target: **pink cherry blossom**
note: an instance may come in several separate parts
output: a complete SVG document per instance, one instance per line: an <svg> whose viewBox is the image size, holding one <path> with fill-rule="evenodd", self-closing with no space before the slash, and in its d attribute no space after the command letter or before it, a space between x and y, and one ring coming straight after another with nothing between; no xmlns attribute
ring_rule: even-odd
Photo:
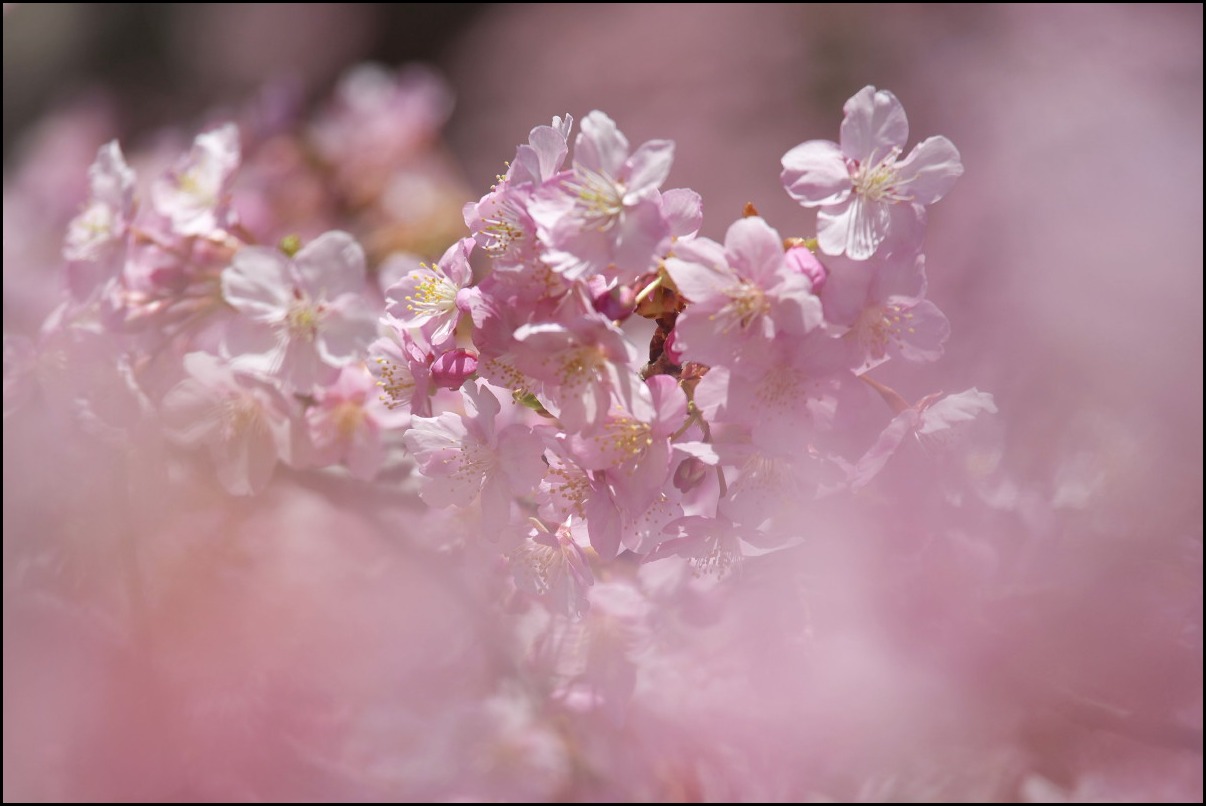
<svg viewBox="0 0 1206 806"><path fill-rule="evenodd" d="M134 212L135 174L127 165L117 142L113 141L101 147L95 161L89 169L90 196L85 209L70 222L64 244L63 255L69 261L68 280L76 300L84 300L103 282L120 271L120 258L124 256L125 237Z"/></svg>
<svg viewBox="0 0 1206 806"><path fill-rule="evenodd" d="M585 550L584 540L585 523L571 516L552 533L539 522L531 531L528 538L508 554L509 564L519 589L529 594L548 600L553 612L580 618L589 607L588 591L595 581Z"/></svg>
<svg viewBox="0 0 1206 806"><path fill-rule="evenodd" d="M268 483L279 460L291 458L291 422L296 412L288 400L269 384L233 369L214 356L203 353L189 353L183 361L189 377L169 391L162 402L162 417L170 438L187 448L205 446L209 452L222 485L233 495L250 495L260 492Z"/></svg>
<svg viewBox="0 0 1206 806"><path fill-rule="evenodd" d="M778 233L757 216L736 221L727 231L724 247L703 237L675 245L674 256L665 261L665 267L678 290L691 304L678 318L675 328L675 348L689 359L709 365L756 360L779 333L801 336L819 325L822 320L821 302L811 293L811 279L786 265L782 240Z"/></svg>
<svg viewBox="0 0 1206 806"><path fill-rule="evenodd" d="M845 345L816 329L802 339L778 338L768 346L766 359L751 366L713 367L696 386L694 398L696 405L709 422L729 423L749 428L754 443L765 451L779 455L797 455L819 432L831 429L845 387L856 382L849 368L849 350Z"/></svg>
<svg viewBox="0 0 1206 806"><path fill-rule="evenodd" d="M381 400L373 377L364 366L356 364L344 367L335 381L317 393L314 404L305 411L304 421L309 439L307 463L322 467L342 462L354 478L368 480L374 478L385 460L386 448L383 432L392 429L400 429L409 424L409 412L390 408Z"/></svg>
<svg viewBox="0 0 1206 806"><path fill-rule="evenodd" d="M493 260L495 273L511 273L523 275L542 274L541 247L538 237L536 224L529 211L534 193L560 171L568 150L567 138L572 125L572 116L553 117L552 125L537 126L530 131L528 143L519 146L505 176L478 202L466 204L463 211L465 222L476 241ZM536 292L540 292L542 283L537 282Z"/></svg>
<svg viewBox="0 0 1206 806"><path fill-rule="evenodd" d="M926 286L923 256L877 255L866 261L854 261L844 257L826 257L827 280L820 295L826 318L834 332L847 327L844 337L854 345L861 364L854 368L857 372L866 371L894 357L920 363L934 361L940 358L950 333L949 322L939 308L924 297Z"/></svg>
<svg viewBox="0 0 1206 806"><path fill-rule="evenodd" d="M862 261L872 256L889 237L909 245L919 244L924 227L924 206L940 200L963 171L958 151L946 137L926 138L898 163L908 136L908 123L902 106L892 93L868 85L845 103L840 145L829 141L810 140L788 151L782 159L782 181L789 195L807 207L819 207L817 222L818 239L823 252Z"/></svg>
<svg viewBox="0 0 1206 806"><path fill-rule="evenodd" d="M523 325L515 331L515 366L543 385L538 395L547 408L557 416L566 430L572 432L603 422L614 400L627 406L635 378L632 369L638 359L636 349L614 324L593 312L570 319L568 323L550 322Z"/></svg>
<svg viewBox="0 0 1206 806"><path fill-rule="evenodd" d="M629 155L629 143L608 116L595 110L584 118L575 145L572 171L563 180L544 187L530 211L540 228L540 237L546 247L545 259L558 272L573 280L600 273L627 283L651 269L660 243L670 234L669 225L661 212L658 189L668 175L673 156L673 143L665 140L649 141Z"/></svg>
<svg viewBox="0 0 1206 806"><path fill-rule="evenodd" d="M457 304L458 293L472 282L473 275L469 260L474 244L474 239L464 238L448 248L435 266L422 264L386 291L388 310L404 328L417 327L422 329L433 344L441 344L452 338L460 318L461 310Z"/></svg>
<svg viewBox="0 0 1206 806"><path fill-rule="evenodd" d="M363 250L348 233L329 231L304 247L291 260L278 250L249 246L237 252L231 265L222 272L222 292L227 301L242 315L232 322L225 338L225 349L238 367L260 372L280 380L287 388L304 393L335 378L340 368L360 358L375 332L374 319L363 297L366 276Z"/></svg>
<svg viewBox="0 0 1206 806"><path fill-rule="evenodd" d="M986 413L996 413L997 409L992 395L974 388L956 394L927 396L913 406L898 413L850 472L850 485L856 489L866 485L876 476L904 441L911 435L923 443L941 443L952 438L954 430Z"/></svg>
<svg viewBox="0 0 1206 806"><path fill-rule="evenodd" d="M677 382L669 376L658 375L634 387L629 411L615 406L600 425L570 435L567 440L572 452L588 471L602 471L615 493L617 502L626 511L634 515L644 512L653 502L669 477L671 462L671 438L686 422L687 400Z"/></svg>
<svg viewBox="0 0 1206 806"><path fill-rule="evenodd" d="M381 390L380 399L390 409L406 409L418 416L431 416L431 395L434 390L431 368L434 357L426 345L389 319L382 322L382 329L387 332L368 347L368 365Z"/></svg>
<svg viewBox="0 0 1206 806"><path fill-rule="evenodd" d="M240 162L239 129L233 124L227 124L197 136L189 153L179 161L173 169L152 186L151 198L156 211L168 219L174 232L186 236L204 236L224 227L228 224L230 187Z"/></svg>
<svg viewBox="0 0 1206 806"><path fill-rule="evenodd" d="M543 441L531 428L519 423L501 424L495 422L502 409L498 399L488 386L480 382L467 384L462 390L466 414L444 412L432 418L415 416L403 438L422 475L420 493L424 501L435 507L459 506L468 507L480 498L482 512L488 523L497 524L500 528L510 520L511 504L516 497L530 493L539 483L543 470Z"/></svg>

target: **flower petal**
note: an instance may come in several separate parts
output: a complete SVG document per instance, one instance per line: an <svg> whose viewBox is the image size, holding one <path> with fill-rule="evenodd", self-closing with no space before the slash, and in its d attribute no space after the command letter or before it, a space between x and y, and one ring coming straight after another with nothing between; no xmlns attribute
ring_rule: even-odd
<svg viewBox="0 0 1206 806"><path fill-rule="evenodd" d="M346 232L332 231L319 236L300 250L292 260L308 294L317 298L331 298L346 293L361 293L366 275L364 251L358 242Z"/></svg>
<svg viewBox="0 0 1206 806"><path fill-rule="evenodd" d="M841 152L866 166L878 164L893 148L902 148L908 138L908 122L902 105L891 92L884 90L876 91L873 86L866 86L844 104L845 117L841 125L840 134Z"/></svg>
<svg viewBox="0 0 1206 806"><path fill-rule="evenodd" d="M221 277L222 294L228 303L252 319L261 322L275 322L288 306L292 285L288 259L277 250L255 246L242 249L234 257L230 266L223 270Z"/></svg>
<svg viewBox="0 0 1206 806"><path fill-rule="evenodd" d="M908 196L916 203L931 204L941 199L964 172L959 153L951 141L944 136L929 137L917 145L905 160L898 164L899 185L904 185Z"/></svg>
<svg viewBox="0 0 1206 806"><path fill-rule="evenodd" d="M852 183L845 159L837 144L829 141L812 140L801 144L786 153L781 160L782 168L781 179L788 194L796 201L807 207L840 203L848 197L852 189Z"/></svg>

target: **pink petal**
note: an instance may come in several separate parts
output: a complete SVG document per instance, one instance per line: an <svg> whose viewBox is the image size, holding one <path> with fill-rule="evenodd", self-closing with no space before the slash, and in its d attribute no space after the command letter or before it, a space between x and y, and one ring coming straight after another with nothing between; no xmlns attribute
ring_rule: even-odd
<svg viewBox="0 0 1206 806"><path fill-rule="evenodd" d="M899 186L904 184L907 195L919 204L931 204L941 199L964 172L959 153L951 141L941 136L928 138L917 145L905 160L898 164Z"/></svg>
<svg viewBox="0 0 1206 806"><path fill-rule="evenodd" d="M362 293L366 275L364 251L357 241L346 232L332 231L319 236L304 247L294 256L293 263L303 282L305 289L311 296L333 298L345 293Z"/></svg>
<svg viewBox="0 0 1206 806"><path fill-rule="evenodd" d="M222 293L227 302L252 319L263 322L275 321L287 307L292 297L292 282L288 259L276 249L255 246L242 249L234 257L231 265L222 271L221 278Z"/></svg>
<svg viewBox="0 0 1206 806"><path fill-rule="evenodd" d="M773 285L784 271L784 254L782 238L761 217L747 217L734 222L728 229L725 239L725 250L729 265L742 277L765 289Z"/></svg>
<svg viewBox="0 0 1206 806"><path fill-rule="evenodd" d="M674 153L674 142L667 140L652 140L641 145L626 162L628 166L626 187L627 195L640 194L646 191L657 189L667 178L672 165Z"/></svg>
<svg viewBox="0 0 1206 806"><path fill-rule="evenodd" d="M641 201L635 206L627 209L619 221L618 236L614 245L614 271L618 270L622 282L630 281L653 268L658 247L670 233L668 224L662 215L657 199L649 198Z"/></svg>
<svg viewBox="0 0 1206 806"><path fill-rule="evenodd" d="M724 249L720 244L705 238L699 238L675 245L674 256L665 260L665 267L679 292L689 301L697 303L721 294L737 280L735 273L728 267Z"/></svg>
<svg viewBox="0 0 1206 806"><path fill-rule="evenodd" d="M844 156L835 142L814 140L800 144L786 153L782 159L781 180L789 195L804 206L809 207L839 203L848 198L853 186Z"/></svg>
<svg viewBox="0 0 1206 806"><path fill-rule="evenodd" d="M671 235L679 238L695 234L702 225L702 199L697 192L684 188L676 188L662 192L660 200L662 215L669 225Z"/></svg>
<svg viewBox="0 0 1206 806"><path fill-rule="evenodd" d="M629 152L629 143L609 116L597 110L591 112L583 119L575 145L574 162L589 170L601 172L614 179L618 177Z"/></svg>
<svg viewBox="0 0 1206 806"><path fill-rule="evenodd" d="M903 107L892 93L885 90L875 91L874 87L866 86L844 104L845 117L841 125L840 136L841 150L846 156L857 160L864 165L875 165L893 148L902 148L908 138L908 123Z"/></svg>

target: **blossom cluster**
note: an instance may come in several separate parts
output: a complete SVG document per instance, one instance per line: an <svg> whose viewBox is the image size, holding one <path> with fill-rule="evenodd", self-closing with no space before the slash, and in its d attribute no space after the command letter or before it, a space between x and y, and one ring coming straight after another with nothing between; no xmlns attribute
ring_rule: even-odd
<svg viewBox="0 0 1206 806"><path fill-rule="evenodd" d="M859 553L861 512L891 513L904 534L939 545L971 574L993 548L972 525L990 522L1003 491L992 396L975 388L908 399L882 381L882 366L938 361L951 329L926 292L925 207L943 198L963 171L958 152L946 137L929 137L909 150L905 111L892 93L866 86L847 101L838 142L806 141L782 156L782 188L817 217L773 225L747 204L716 241L703 235L704 200L689 188L667 188L675 144L661 139L634 146L602 111L535 126L486 195L472 202L437 145L450 97L430 73L360 68L309 121L280 98L262 98L236 121L207 126L184 148L128 157L116 140L101 147L88 171L88 194L65 225L63 296L34 337L5 333L5 423L52 423L96 444L110 482L97 497L126 496L114 543L134 555L124 568L130 639L163 655L149 666L177 664L140 611L183 607L171 571L201 560L216 576L257 562L278 586L300 555L352 577L369 607L420 614L375 637L407 657L385 661L414 692L317 660L343 686L375 692L305 720L293 713L279 753L339 796L369 799L789 799L833 793L840 776L795 768L787 748L798 718L824 715L824 704L804 699L777 715L742 676L760 665L777 692L793 663L758 664L775 645L821 690L835 690L834 666L812 665L815 621L841 625L817 575ZM321 699L296 672L259 657L251 703L283 679L282 709L301 713ZM1012 794L1034 794L1047 782L1004 750ZM848 763L868 799L898 773ZM288 789L227 790L194 787L218 797L279 796ZM309 569L291 591L327 584ZM720 648L736 649L745 666L728 668Z"/></svg>

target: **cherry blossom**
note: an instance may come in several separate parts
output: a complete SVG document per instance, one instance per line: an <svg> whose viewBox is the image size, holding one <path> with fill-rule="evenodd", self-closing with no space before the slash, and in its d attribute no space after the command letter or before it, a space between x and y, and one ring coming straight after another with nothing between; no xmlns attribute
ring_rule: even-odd
<svg viewBox="0 0 1206 806"><path fill-rule="evenodd" d="M483 515L489 522L501 525L510 521L511 503L515 497L530 493L538 484L542 475L543 444L539 436L522 424L497 424L496 419L502 410L498 399L487 385L479 383L466 385L462 390L466 413L445 412L430 418L415 416L403 437L422 474L420 493L425 501L436 507L469 506L480 498Z"/></svg>
<svg viewBox="0 0 1206 806"><path fill-rule="evenodd" d="M349 365L341 370L338 378L316 395L315 404L307 409L303 419L308 435L306 464L325 466L342 463L355 478L369 480L376 476L386 458L385 431L400 430L409 425L409 411L389 408L382 400L373 377L363 365Z"/></svg>
<svg viewBox="0 0 1206 806"><path fill-rule="evenodd" d="M388 302L387 311L395 317L402 327L421 327L432 344L441 344L448 341L454 334L461 312L458 302L458 293L472 282L472 269L468 261L474 244L473 239L465 238L450 247L434 266L423 265L412 271L385 292Z"/></svg>
<svg viewBox="0 0 1206 806"><path fill-rule="evenodd" d="M291 259L276 250L260 247L246 247L236 254L232 263L222 274L222 291L226 300L242 315L231 322L223 347L238 367L260 372L280 380L288 389L306 392L337 377L339 369L360 357L374 335L374 319L362 296L365 282L364 252L351 236L342 232L329 232L304 247Z"/></svg>
<svg viewBox="0 0 1206 806"><path fill-rule="evenodd" d="M90 197L84 209L70 222L64 244L63 255L69 261L68 278L72 292L78 300L86 299L100 283L115 275L120 268L119 260L124 254L125 237L134 213L135 174L126 164L118 143L113 141L101 147L95 161L89 169Z"/></svg>
<svg viewBox="0 0 1206 806"><path fill-rule="evenodd" d="M664 263L677 289L690 304L678 320L675 330L675 347L688 359L708 364L722 364L756 360L778 333L800 336L822 323L821 303L811 292L811 281L805 275L786 266L781 237L759 217L739 219L729 229L723 246L702 237L676 245L673 256Z"/></svg>
<svg viewBox="0 0 1206 806"><path fill-rule="evenodd" d="M660 209L658 189L668 175L673 156L673 143L665 140L649 141L630 154L629 143L609 117L595 110L584 118L575 144L572 170L561 182L548 183L530 209L546 248L544 257L555 270L573 281L599 272L628 283L651 268L657 249L671 231Z"/></svg>
<svg viewBox="0 0 1206 806"><path fill-rule="evenodd" d="M173 231L184 236L206 235L227 225L229 194L235 172L240 163L239 130L234 124L227 124L197 136L188 155L180 160L172 170L153 185L151 196L156 211L170 220Z"/></svg>
<svg viewBox="0 0 1206 806"><path fill-rule="evenodd" d="M946 137L936 136L920 142L903 160L899 160L908 137L908 123L902 106L892 93L866 86L845 103L840 144L817 140L808 141L788 151L782 159L782 181L789 195L806 207L820 207L817 218L818 238L822 251L830 255L846 254L853 260L864 260L875 254L888 237L910 246L919 243L924 229L924 207L941 199L963 171L958 151Z"/></svg>
<svg viewBox="0 0 1206 806"><path fill-rule="evenodd" d="M540 399L569 432L601 424L609 411L613 400L627 406L634 381L630 371L637 358L636 349L610 321L591 312L565 323L557 322L526 324L516 330L515 366L541 384Z"/></svg>
<svg viewBox="0 0 1206 806"><path fill-rule="evenodd" d="M292 424L297 412L295 406L268 383L233 369L214 356L202 353L190 353L183 361L189 377L169 391L162 402L162 416L170 438L185 447L207 447L220 482L233 495L249 495L262 491L271 478L278 461L292 458Z"/></svg>

